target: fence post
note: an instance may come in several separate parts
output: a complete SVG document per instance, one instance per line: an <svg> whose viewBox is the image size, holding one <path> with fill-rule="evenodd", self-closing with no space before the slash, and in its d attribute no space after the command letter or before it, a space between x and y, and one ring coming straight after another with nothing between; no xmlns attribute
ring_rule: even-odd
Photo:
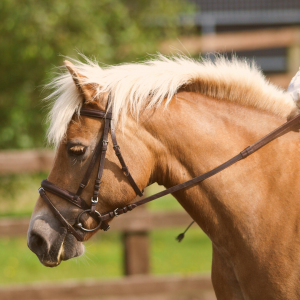
<svg viewBox="0 0 300 300"><path fill-rule="evenodd" d="M150 267L150 254L149 256L150 248L150 243L149 232L144 230L139 231L128 231L122 233L124 260L124 275L128 276L129 275L148 274ZM138 209L142 210L146 210L146 207L143 206Z"/></svg>

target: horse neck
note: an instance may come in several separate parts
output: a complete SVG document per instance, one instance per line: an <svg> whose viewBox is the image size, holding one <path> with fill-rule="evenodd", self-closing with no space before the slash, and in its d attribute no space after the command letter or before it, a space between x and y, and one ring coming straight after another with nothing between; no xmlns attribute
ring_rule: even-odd
<svg viewBox="0 0 300 300"><path fill-rule="evenodd" d="M226 161L286 121L285 120L255 109L238 105L231 102L212 99L199 94L182 92L178 94L170 103L167 109L159 108L144 126L153 138L149 146L155 151L156 163L153 173L153 179L167 188L183 182L206 172ZM261 178L263 165L258 169L259 157L265 157L265 164L271 164L272 155L271 146L266 146L247 159L234 165L200 184L177 192L173 194L192 217L213 240L217 238L217 233L221 224L228 226L232 223L232 218L242 219L253 216L249 212L253 203L253 191ZM262 201L262 193L258 191L257 202ZM271 143L278 145L283 143L278 142L283 137ZM249 171L254 177L249 178ZM242 220L240 231L244 225Z"/></svg>

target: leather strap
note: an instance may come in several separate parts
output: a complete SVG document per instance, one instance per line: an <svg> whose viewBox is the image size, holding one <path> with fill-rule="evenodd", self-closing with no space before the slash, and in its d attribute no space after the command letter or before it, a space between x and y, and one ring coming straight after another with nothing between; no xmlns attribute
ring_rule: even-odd
<svg viewBox="0 0 300 300"><path fill-rule="evenodd" d="M98 175L95 181L95 186L93 196L93 200L97 201L96 200L98 196L102 177L103 173L108 140L109 128L111 129L111 135L113 143L113 147L116 154L119 160L125 175L126 175L132 187L135 191L138 196L143 196L143 191L140 190L132 176L129 170L121 153L119 145L117 143L114 124L112 117L112 108L110 94L109 95L107 106L108 107L107 112L90 109L81 109L80 114L90 117L101 118L105 118L105 123L103 135L101 140L98 144L83 179L78 188L75 198L80 196L83 190L86 186L89 180L97 158L101 155L99 164ZM92 205L92 213L94 210L96 205ZM107 120L109 118L110 122Z"/></svg>
<svg viewBox="0 0 300 300"><path fill-rule="evenodd" d="M164 196L175 192L185 188L201 182L206 179L218 173L227 168L238 161L247 157L252 154L259 149L275 139L280 136L292 130L295 126L299 126L300 119L300 115L297 116L282 125L258 141L251 145L246 148L237 155L232 158L214 169L190 180L172 187L163 191L130 204L122 208L119 208L101 215L103 220L108 220L112 218L117 215L120 215L127 212L132 210L136 207L154 200Z"/></svg>
<svg viewBox="0 0 300 300"><path fill-rule="evenodd" d="M105 120L104 130L102 138L98 144L85 175L80 185L76 194L74 194L51 183L47 180L43 180L41 184L43 186L39 190L41 196L48 205L54 214L68 230L80 241L84 240L78 233L64 218L55 207L45 193L44 189L70 202L84 210L88 209L88 205L84 200L80 198L80 194L87 184L98 156L101 152L99 167L95 182L92 203L98 196L101 180L103 173L105 157L107 148L109 129L110 127L113 144L113 147L127 178L137 194L141 196L143 193L138 187L131 175L121 153L120 148L117 143L115 132L114 123L112 117L112 107L110 104L110 94L109 96L107 112L99 111L88 109L81 109L81 114L89 117L104 118ZM286 133L291 130L298 124L299 126L300 114L279 127L258 141L251 145L229 160L210 171L183 183L177 185L158 193L125 206L103 214L101 216L102 223L101 228L105 230L109 230L109 225L102 221L107 220L132 210L136 207L154 200L166 195L173 193L201 182L206 179L220 172L240 160L245 158L276 138ZM91 215L95 220L95 205L91 205Z"/></svg>
<svg viewBox="0 0 300 300"><path fill-rule="evenodd" d="M41 183L41 187L45 190L58 196L70 202L80 208L84 210L89 209L89 207L87 203L81 198L79 197L74 197L76 196L75 194L56 185L50 182L46 179L44 179Z"/></svg>
<svg viewBox="0 0 300 300"><path fill-rule="evenodd" d="M77 196L73 193L54 184L50 182L46 179L44 179L41 183L41 187L43 188L38 190L43 199L45 200L46 199L42 196L41 191L44 190L46 191L54 194L65 200L66 200L75 205L83 210L86 210L90 208L88 204L81 198L79 197L74 197ZM102 222L101 226L100 228L105 231L107 231L110 227L106 222ZM95 214L91 214L91 216L95 221L99 222L99 218ZM51 202L51 205L54 206L50 200L51 199L47 198L48 199L47 203ZM44 193L46 196L45 192Z"/></svg>
<svg viewBox="0 0 300 300"><path fill-rule="evenodd" d="M110 112L95 110L93 109L81 108L80 113L80 115L82 115L90 117L106 119L112 119L112 114L111 110ZM110 95L109 96L110 98Z"/></svg>
<svg viewBox="0 0 300 300"><path fill-rule="evenodd" d="M95 166L97 160L101 152L102 148L102 138L97 145L94 151L92 158L88 167L81 183L80 183L75 197L77 196L79 197L86 186L90 178L92 172Z"/></svg>
<svg viewBox="0 0 300 300"><path fill-rule="evenodd" d="M169 194L174 193L180 190L193 185L199 183L208 178L216 174L230 166L240 160L244 158L240 152L239 154L229 160L221 165L210 171L192 179L183 183L177 185L158 193L148 197L142 199L126 206L122 208L119 208L113 211L108 212L101 215L102 220L108 220L114 217L114 216L123 214L128 212L141 205L162 197Z"/></svg>
<svg viewBox="0 0 300 300"><path fill-rule="evenodd" d="M281 136L294 129L298 128L300 120L300 115L297 115L297 116L282 125L271 132L270 133L248 147L241 152L244 157L243 158L247 157L249 155L258 150L265 145L277 138Z"/></svg>
<svg viewBox="0 0 300 300"><path fill-rule="evenodd" d="M66 229L72 234L73 234L75 238L79 241L83 241L84 240L83 236L79 234L71 224L69 224L66 220L56 208L47 196L43 188L41 188L40 187L39 192L44 201L46 202L53 213Z"/></svg>
<svg viewBox="0 0 300 300"><path fill-rule="evenodd" d="M140 190L132 176L129 170L121 153L119 145L118 145L116 137L114 124L113 119L110 121L111 135L113 144L113 148L117 157L118 157L120 163L124 172L124 173L127 177L132 187L135 191L137 195L142 196L143 196L143 191Z"/></svg>
<svg viewBox="0 0 300 300"><path fill-rule="evenodd" d="M98 202L98 197L101 181L101 180L103 173L105 160L107 149L108 144L109 124L110 123L108 119L105 119L104 129L102 139L102 144L101 153L98 171L97 176L95 180L94 190L93 195L93 200ZM107 112L110 113L111 113L111 106L109 106L109 111ZM109 101L110 102L109 100L108 105L109 105Z"/></svg>
<svg viewBox="0 0 300 300"><path fill-rule="evenodd" d="M108 111L100 111L89 109L83 108L80 110L80 114L83 115L90 117L101 118L105 119L105 126L103 135L96 147L93 154L92 158L81 183L80 183L75 197L79 197L86 186L90 178L92 172L94 168L96 162L101 152L101 156L98 170L100 170L101 166L101 164L104 164L106 150L107 148L107 144L105 145L104 146L103 141L107 141L109 126L109 122L106 120L111 118L112 114L111 105L110 106L111 100L111 98L110 93L108 97L107 107L109 107ZM101 177L97 180L97 184L95 181L95 185L99 186L98 189L100 188L101 178ZM92 212L94 212L95 205L92 205ZM103 156L103 151L105 151L104 154L104 159ZM93 196L94 198L92 199L94 199L98 198ZM107 116L111 116L108 119ZM95 202L91 203L95 204ZM106 137L103 136L105 135Z"/></svg>

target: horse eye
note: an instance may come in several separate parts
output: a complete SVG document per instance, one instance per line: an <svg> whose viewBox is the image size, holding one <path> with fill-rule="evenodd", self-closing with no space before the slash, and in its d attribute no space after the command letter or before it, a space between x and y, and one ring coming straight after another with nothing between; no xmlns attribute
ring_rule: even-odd
<svg viewBox="0 0 300 300"><path fill-rule="evenodd" d="M84 154L85 154L86 150L86 147L79 145L75 145L77 146L73 146L69 148L69 153L73 155L80 156Z"/></svg>

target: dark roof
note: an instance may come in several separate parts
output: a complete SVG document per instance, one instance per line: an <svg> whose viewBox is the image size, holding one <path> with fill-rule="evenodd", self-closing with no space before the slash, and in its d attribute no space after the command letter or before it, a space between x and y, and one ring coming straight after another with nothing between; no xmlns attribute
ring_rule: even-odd
<svg viewBox="0 0 300 300"><path fill-rule="evenodd" d="M198 9L193 18L195 24L201 26L203 33L216 32L216 26L260 26L274 26L293 25L300 24L300 0L221 0L185 0L187 1L195 3ZM183 15L181 17L181 24L190 23L191 15Z"/></svg>
<svg viewBox="0 0 300 300"><path fill-rule="evenodd" d="M231 10L229 11L244 10L274 10L295 9L300 9L300 0L225 0L227 1L221 0L188 0L196 4L200 11L205 12Z"/></svg>

